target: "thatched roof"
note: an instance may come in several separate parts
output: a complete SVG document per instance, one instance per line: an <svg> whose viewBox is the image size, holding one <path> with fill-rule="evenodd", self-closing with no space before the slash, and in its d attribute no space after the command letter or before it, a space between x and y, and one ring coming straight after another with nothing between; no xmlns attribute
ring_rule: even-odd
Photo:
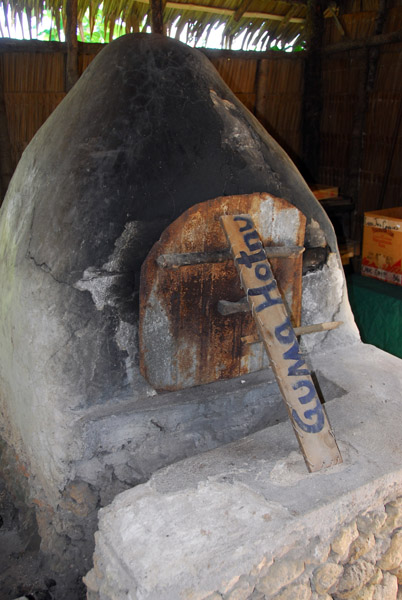
<svg viewBox="0 0 402 600"><path fill-rule="evenodd" d="M214 27L224 24L225 28L223 36L222 45L230 45L230 40L246 31L244 46L246 48L259 42L266 47L273 41L280 41L284 43L289 43L302 34L306 12L306 6L301 3L289 3L284 1L266 0L204 0L194 3L189 0L179 1L181 2L167 1L165 7L165 19L168 24L177 20L178 31L188 23L195 38L200 38L205 33L212 31Z"/></svg>
<svg viewBox="0 0 402 600"><path fill-rule="evenodd" d="M208 36L218 27L222 25L221 47L231 47L232 41L243 34L243 49L252 49L259 42L259 49L267 49L272 43L289 44L295 40L302 41L306 14L306 4L301 0L163 0L164 9L163 20L168 34L178 37L185 29L189 42L195 43L203 37ZM116 27L122 24L122 33L145 31L150 24L150 0L102 0L78 0L78 24L82 23L85 13L89 16L90 25L94 26L96 16L101 10L105 26L111 33L116 35ZM34 17L40 21L45 9L51 9L55 30L60 30L66 21L66 0L0 0L0 11L19 19L25 10L29 21Z"/></svg>

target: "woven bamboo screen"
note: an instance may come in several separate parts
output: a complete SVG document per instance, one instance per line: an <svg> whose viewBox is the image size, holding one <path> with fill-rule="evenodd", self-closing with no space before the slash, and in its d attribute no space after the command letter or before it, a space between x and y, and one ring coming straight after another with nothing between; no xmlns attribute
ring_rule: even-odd
<svg viewBox="0 0 402 600"><path fill-rule="evenodd" d="M359 173L360 193L356 200L360 213L376 208L382 199L384 207L401 205L399 165L402 158L402 115L402 52L399 43L378 47L379 57L374 87L370 94L364 126L365 130L362 160ZM229 57L224 53L211 55L211 60L223 78L239 98L299 164L301 153L301 111L304 62L300 55L288 56L279 55L267 58ZM334 54L324 54L322 61L322 101L319 182L338 186L343 194L348 190L354 126L359 109L359 90L366 75L367 48ZM0 54L0 74L3 84L14 166L18 161L22 152L34 134L65 95L65 55L62 51L48 52L9 52L3 50ZM340 21L348 37L360 39L373 33L377 14L373 0L366 0L368 10L343 15ZM384 32L402 30L402 7L395 7L389 11ZM326 45L341 41L341 34L334 20L327 19L324 40ZM92 45L86 45L79 55L79 66L81 73L95 57Z"/></svg>
<svg viewBox="0 0 402 600"><path fill-rule="evenodd" d="M279 142L297 163L301 153L301 110L303 86L303 77L304 61L300 59L281 58L274 61L265 60L261 61L257 88L258 92L256 107L256 116L273 137Z"/></svg>
<svg viewBox="0 0 402 600"><path fill-rule="evenodd" d="M382 203L384 208L402 205L402 176L400 168L402 157L402 129L398 124L398 116L400 124L402 105L402 45L393 45L382 52L379 61L376 86L369 103L367 118L367 134L364 149L364 157L362 166L360 196L365 199L364 210L374 210L379 208L378 204L383 193L384 177L389 167L389 179L384 198Z"/></svg>
<svg viewBox="0 0 402 600"><path fill-rule="evenodd" d="M402 45L393 43L375 48L378 53L378 60L373 89L369 93L367 111L363 121L362 160L359 172L359 196L355 199L360 216L365 211L402 205L400 165L402 156ZM324 56L322 63L323 85L323 107L321 119L321 138L320 177L321 183L339 186L342 192L347 191L350 174L351 154L355 123L358 118L361 104L359 96L367 78L367 63L370 51L367 47ZM352 12L339 18L347 39L364 39L374 34L378 3L374 0L365 0L363 12ZM383 33L402 30L402 7L394 7L388 11ZM323 46L342 41L342 36L334 21L327 20ZM357 11L361 10L362 2L356 6L350 5Z"/></svg>
<svg viewBox="0 0 402 600"><path fill-rule="evenodd" d="M240 100L254 113L258 112L257 116L277 139L282 142L296 156L300 146L300 118L302 58L259 60L236 58L212 58L213 63L222 77ZM16 165L23 151L36 132L65 95L65 54L48 52L37 53L2 52L0 56L7 116L14 165ZM79 58L79 69L82 73L96 55L92 53L80 53ZM259 63L263 63L264 76L257 87L258 74L260 67Z"/></svg>
<svg viewBox="0 0 402 600"><path fill-rule="evenodd" d="M334 55L323 61L322 70L323 105L321 120L321 134L320 181L325 184L336 185L342 188L345 186L348 171L350 147L353 124L353 119L357 97L359 80L361 75L361 65L353 57L342 55Z"/></svg>
<svg viewBox="0 0 402 600"><path fill-rule="evenodd" d="M219 59L212 59L212 62L226 83L241 101L251 112L255 112L256 94L256 79L258 63L260 61L248 59L217 58Z"/></svg>
<svg viewBox="0 0 402 600"><path fill-rule="evenodd" d="M295 158L300 155L301 139L301 108L303 61L300 57L280 57L276 58L255 60L248 59L244 60L231 58L212 60L220 75L236 95L283 147Z"/></svg>
<svg viewBox="0 0 402 600"><path fill-rule="evenodd" d="M36 132L56 107L65 95L64 78L64 55L49 53L24 53L13 52L0 54L0 70L3 80L3 86L9 133L12 151L12 163L16 165L23 151Z"/></svg>

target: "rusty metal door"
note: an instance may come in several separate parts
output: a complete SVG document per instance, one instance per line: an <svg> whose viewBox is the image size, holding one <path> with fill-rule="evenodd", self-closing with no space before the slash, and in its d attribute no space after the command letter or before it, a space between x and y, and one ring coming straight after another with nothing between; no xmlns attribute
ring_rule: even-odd
<svg viewBox="0 0 402 600"><path fill-rule="evenodd" d="M142 267L140 291L140 367L143 375L156 390L175 390L237 376L260 369L268 364L262 344L248 344L246 338L255 337L256 329L250 313L244 312L222 316L218 310L218 301L223 300L237 302L244 296L233 260L229 255L222 254L227 250L228 244L218 218L225 214L251 214L264 246L299 247L303 245L306 218L298 209L284 200L264 193L217 198L191 207L167 228L151 250ZM288 308L293 326L300 325L302 254L296 256L270 259L279 288ZM179 267L173 258L188 253L205 253L201 264L184 264Z"/></svg>

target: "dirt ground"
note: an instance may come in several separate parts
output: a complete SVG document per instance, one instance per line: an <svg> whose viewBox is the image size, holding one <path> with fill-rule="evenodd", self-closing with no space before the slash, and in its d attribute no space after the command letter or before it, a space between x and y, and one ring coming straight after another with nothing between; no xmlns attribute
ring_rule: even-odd
<svg viewBox="0 0 402 600"><path fill-rule="evenodd" d="M85 587L81 581L75 583L74 588L66 585L62 578L53 572L46 563L46 559L39 549L40 541L32 515L23 515L16 509L12 499L5 488L4 482L0 479L0 600L13 600L21 598L31 600L81 600L86 598Z"/></svg>

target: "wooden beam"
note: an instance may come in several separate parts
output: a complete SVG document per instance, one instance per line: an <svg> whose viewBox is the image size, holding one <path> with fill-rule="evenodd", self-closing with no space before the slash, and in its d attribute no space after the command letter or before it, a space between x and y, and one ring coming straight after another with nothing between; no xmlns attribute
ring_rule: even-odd
<svg viewBox="0 0 402 600"><path fill-rule="evenodd" d="M281 51L266 50L262 51L248 51L221 49L198 48L198 50L204 54L211 60L225 59L260 60L266 59L273 60L304 60L305 52L292 53ZM67 46L65 42L47 42L36 40L16 40L3 38L5 39L0 39L0 54L9 52L18 53L34 52L37 53L54 53L58 52L67 54ZM107 44L98 43L88 43L78 42L79 55L94 55L101 51Z"/></svg>
<svg viewBox="0 0 402 600"><path fill-rule="evenodd" d="M370 90L368 84L368 62L369 64L368 47L359 50L355 56L355 62L359 67L357 70L358 75L357 86L357 97L353 113L352 129L351 133L347 166L348 164L346 180L344 186L345 194L352 198L359 212L360 173L365 142L366 118L369 100ZM361 236L357 230L353 232L353 235Z"/></svg>
<svg viewBox="0 0 402 600"><path fill-rule="evenodd" d="M373 35L372 37L364 39L340 42L339 43L330 45L323 48L323 54L325 55L362 49L372 47L381 46L389 44L400 43L402 42L402 30L389 33Z"/></svg>
<svg viewBox="0 0 402 600"><path fill-rule="evenodd" d="M53 53L60 52L67 53L67 46L65 42L58 42L54 41L50 42L46 42L37 40L21 40L2 38L0 41L0 54L11 52L15 53L26 52Z"/></svg>
<svg viewBox="0 0 402 600"><path fill-rule="evenodd" d="M270 70L271 68L270 60L263 59L258 62L258 66L256 76L255 89L256 87L255 106L254 113L256 117L268 131L270 128L270 124L268 118L269 111L267 111L267 107L268 97L271 91L269 85Z"/></svg>
<svg viewBox="0 0 402 600"><path fill-rule="evenodd" d="M371 95L374 89L379 57L379 50L378 46L367 46L358 51L358 57L360 60L360 75L357 100L354 111L352 131L348 161L349 167L345 187L345 194L351 197L355 203L357 208L357 214L360 215L364 212L364 200L360 195L360 175L362 167L365 147L367 128L367 116ZM384 27L387 9L387 0L380 0L375 29L375 35L380 35ZM356 220L355 227L353 234L354 239L359 239L361 234L361 224L360 220Z"/></svg>
<svg viewBox="0 0 402 600"><path fill-rule="evenodd" d="M239 6L235 12L233 16L234 20L238 22L245 12L251 3L252 0L242 0L241 4Z"/></svg>
<svg viewBox="0 0 402 600"><path fill-rule="evenodd" d="M78 13L77 10L77 0L67 0L66 5L66 28L65 35L67 47L66 72L66 91L69 91L77 81L79 77L78 70L78 51L77 28Z"/></svg>
<svg viewBox="0 0 402 600"><path fill-rule="evenodd" d="M389 178L393 164L396 146L399 138L399 134L401 126L402 118L402 99L399 104L399 107L396 119L396 123L393 132L390 152L388 157L381 188L380 194L378 200L377 206L377 210L383 209L385 201Z"/></svg>
<svg viewBox="0 0 402 600"><path fill-rule="evenodd" d="M329 18L329 17L333 18L336 26L342 37L344 38L346 37L346 33L344 28L341 23L338 17L338 10L334 10L334 8L330 5L328 5L328 7L324 12L324 18Z"/></svg>
<svg viewBox="0 0 402 600"><path fill-rule="evenodd" d="M56 52L67 54L67 42L31 40L20 40L4 38L0 40L0 54L9 52L18 53L34 52L37 53L58 53ZM78 42L78 46L79 54L94 55L104 48L108 44L100 43L92 43Z"/></svg>
<svg viewBox="0 0 402 600"><path fill-rule="evenodd" d="M0 71L0 206L6 193L14 168L11 151L11 144L9 136L8 122L4 97L4 90L2 77L2 73Z"/></svg>
<svg viewBox="0 0 402 600"><path fill-rule="evenodd" d="M183 11L202 12L225 15L232 17L236 14L236 10L218 6L212 6L193 3L194 2L188 3L171 0L167 0L166 4L166 8L171 8ZM287 15L282 15L259 11L245 11L242 16L246 18L252 18L265 20L282 21ZM291 23L304 23L305 19L302 17L293 17L288 21ZM148 4L150 0L136 0L139 2Z"/></svg>
<svg viewBox="0 0 402 600"><path fill-rule="evenodd" d="M243 16L246 18L253 18L269 20L278 21L283 21L286 19L286 15L271 14L267 13L257 12L246 11ZM305 17L292 17L287 21L290 23L305 24Z"/></svg>
<svg viewBox="0 0 402 600"><path fill-rule="evenodd" d="M207 56L210 60L227 59L234 59L238 58L244 60L257 60L259 63L265 59L272 60L283 60L285 59L294 61L297 60L304 60L305 56L305 52L290 53L282 50L276 51L272 50L258 51L246 51L236 50L199 48L197 49Z"/></svg>
<svg viewBox="0 0 402 600"><path fill-rule="evenodd" d="M156 261L159 267L166 268L177 268L192 265L225 262L231 258L230 248L226 250L213 252L204 252L161 254ZM266 256L270 258L294 258L300 256L304 251L304 247L298 246L293 246L289 247L283 246L268 246L264 248Z"/></svg>
<svg viewBox="0 0 402 600"><path fill-rule="evenodd" d="M297 10L298 9L297 5L292 5L282 20L280 24L280 28L284 28L287 24L291 22L291 18L292 19L294 14Z"/></svg>
<svg viewBox="0 0 402 600"><path fill-rule="evenodd" d="M322 77L321 60L322 36L324 21L321 0L308 0L306 22L307 52L304 67L304 85L302 103L302 155L306 178L313 182L318 181L320 158L320 145L321 133L320 129L322 108Z"/></svg>
<svg viewBox="0 0 402 600"><path fill-rule="evenodd" d="M151 12L151 27L152 33L163 34L163 0L150 0Z"/></svg>

